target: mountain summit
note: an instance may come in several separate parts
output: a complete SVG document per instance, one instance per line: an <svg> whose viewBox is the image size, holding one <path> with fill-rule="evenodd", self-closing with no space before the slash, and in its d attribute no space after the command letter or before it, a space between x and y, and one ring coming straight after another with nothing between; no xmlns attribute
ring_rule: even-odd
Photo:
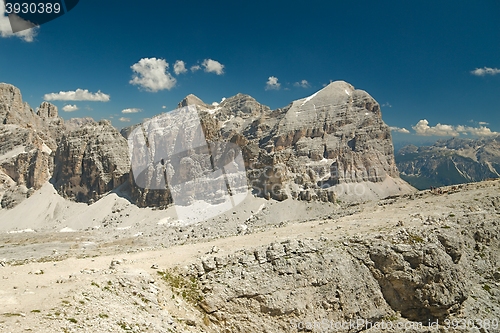
<svg viewBox="0 0 500 333"><path fill-rule="evenodd" d="M336 80L311 96L294 101L286 107L273 110L245 94L238 94L225 100L216 106L209 106L193 95L187 96L178 106L193 105L197 108L207 140L236 143L242 149L249 184L256 195L281 200L290 198L309 201L314 200L335 202L338 198L347 201L361 201L410 192L415 190L401 179L394 160L394 150L389 127L383 122L379 104L366 92L355 88L347 82ZM161 202L168 203L169 197L154 191L138 189L135 197L149 199L141 201L141 205L149 205L148 202ZM197 156L185 172L195 174L202 164L203 157ZM172 142L176 138L170 137L166 142ZM152 171L156 166L150 165ZM200 190L199 195L206 194Z"/></svg>

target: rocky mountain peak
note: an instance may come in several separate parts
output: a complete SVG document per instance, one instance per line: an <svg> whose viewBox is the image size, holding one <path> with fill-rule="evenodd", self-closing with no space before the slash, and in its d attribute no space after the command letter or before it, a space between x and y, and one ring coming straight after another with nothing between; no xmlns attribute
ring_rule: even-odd
<svg viewBox="0 0 500 333"><path fill-rule="evenodd" d="M0 123L5 124L14 124L26 126L32 119L34 114L27 103L23 103L22 96L20 90L16 87L10 84L0 83Z"/></svg>
<svg viewBox="0 0 500 333"><path fill-rule="evenodd" d="M219 105L223 110L223 114L243 117L252 116L258 116L266 112L270 111L270 108L257 102L252 96L240 93L236 95L226 99Z"/></svg>
<svg viewBox="0 0 500 333"><path fill-rule="evenodd" d="M37 110L36 114L40 117L45 119L48 118L57 118L58 116L58 108L54 105L48 102L44 101Z"/></svg>
<svg viewBox="0 0 500 333"><path fill-rule="evenodd" d="M185 107L189 105L194 105L201 106L205 108L209 108L210 106L204 102L194 94L188 94L180 103L179 102L177 107L180 108Z"/></svg>

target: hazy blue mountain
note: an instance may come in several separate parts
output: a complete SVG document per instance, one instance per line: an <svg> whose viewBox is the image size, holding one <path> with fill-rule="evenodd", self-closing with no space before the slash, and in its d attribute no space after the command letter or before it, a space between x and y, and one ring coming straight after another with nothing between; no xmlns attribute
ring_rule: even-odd
<svg viewBox="0 0 500 333"><path fill-rule="evenodd" d="M408 145L400 149L395 156L397 166L400 172L401 178L405 180L418 189L425 189L431 186L440 186L480 181L490 178L495 178L500 177L500 136L484 139L470 139L454 138L446 140L440 140L430 146L424 146L418 147L414 145Z"/></svg>

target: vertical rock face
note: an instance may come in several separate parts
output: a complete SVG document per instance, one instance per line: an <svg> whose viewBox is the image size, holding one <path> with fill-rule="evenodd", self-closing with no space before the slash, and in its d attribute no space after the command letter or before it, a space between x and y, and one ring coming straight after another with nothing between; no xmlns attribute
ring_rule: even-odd
<svg viewBox="0 0 500 333"><path fill-rule="evenodd" d="M126 141L107 121L97 123L91 119L72 120L65 123L58 115L57 107L45 101L37 109L36 113L23 101L19 89L9 84L0 84L0 200L3 208L11 208L51 179L61 195L80 201L88 202L115 188L127 180L130 166Z"/></svg>
<svg viewBox="0 0 500 333"><path fill-rule="evenodd" d="M36 118L36 116L28 104L23 102L20 90L16 87L10 84L0 83L0 123L5 124L13 124L25 126L39 123Z"/></svg>
<svg viewBox="0 0 500 333"><path fill-rule="evenodd" d="M98 199L101 195L117 187L127 180L130 167L126 141L112 125L109 121L86 123L83 127L66 132L58 146L55 156L56 167L53 178L56 189L63 195L79 201L87 202Z"/></svg>
<svg viewBox="0 0 500 333"><path fill-rule="evenodd" d="M47 102L42 103L37 114L30 108L28 104L23 102L21 93L18 88L8 84L0 83L0 169L4 180L3 184L4 190L1 197L2 207L12 207L34 190L38 189L50 179L53 166L53 157L52 152L56 147L56 140L52 133L60 133L63 122L57 115L57 107Z"/></svg>
<svg viewBox="0 0 500 333"><path fill-rule="evenodd" d="M324 189L348 183L380 183L389 179L395 189L387 191L383 195L395 194L404 183L399 178L394 159L394 154L390 129L382 120L379 104L367 93L356 89L346 82L338 81L331 84L309 97L295 101L284 109L276 110L275 121L268 123L266 131L265 121L260 120L250 128L250 133L254 133L259 145L258 155L254 153L254 158L258 166L265 166L271 169L271 175L280 174L279 179L273 176L263 179L255 179L257 184L272 196L278 198L290 195L299 198L313 196L324 197ZM372 191L370 185L366 191Z"/></svg>
<svg viewBox="0 0 500 333"><path fill-rule="evenodd" d="M57 107L50 103L46 102L42 102L40 106L37 111L37 115L42 118L54 118L58 117L58 111Z"/></svg>

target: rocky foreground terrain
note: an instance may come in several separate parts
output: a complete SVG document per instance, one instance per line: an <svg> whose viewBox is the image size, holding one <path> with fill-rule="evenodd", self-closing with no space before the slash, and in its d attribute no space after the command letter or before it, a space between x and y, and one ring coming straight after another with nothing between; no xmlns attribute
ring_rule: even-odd
<svg viewBox="0 0 500 333"><path fill-rule="evenodd" d="M155 224L131 223L129 228L102 227L76 232L51 231L55 226L44 225L36 232L13 232L0 234L0 304L0 331L5 332L296 332L497 332L500 309L499 219L500 215L500 180L442 188L441 194L425 191L357 204L339 202L335 204L257 199L244 202L238 211L227 212L215 225L208 222L186 227L165 224L169 211L150 210L150 214L158 213ZM113 210L108 218L109 224L118 223L110 218L133 213L125 200L112 193L105 198ZM49 196L43 187L21 205L41 195ZM217 224L219 228L216 234L209 233ZM287 216L276 217L280 212L289 212ZM240 223L246 219L246 228Z"/></svg>

